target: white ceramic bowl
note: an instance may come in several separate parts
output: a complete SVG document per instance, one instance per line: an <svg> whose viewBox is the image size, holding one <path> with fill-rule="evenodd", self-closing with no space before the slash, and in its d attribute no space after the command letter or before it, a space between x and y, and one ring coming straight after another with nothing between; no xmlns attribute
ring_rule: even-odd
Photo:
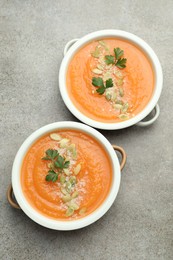
<svg viewBox="0 0 173 260"><path fill-rule="evenodd" d="M101 31L97 31L89 34L85 36L80 39L73 39L67 43L64 49L64 57L61 64L59 74L59 86L61 95L64 102L73 115L83 122L87 124L96 128L103 129L112 130L121 129L137 124L140 126L147 126L153 123L158 117L160 112L159 107L157 103L161 94L162 87L163 83L163 78L162 69L159 61L155 53L149 45L145 41L133 34L124 31L118 30L103 30ZM68 94L66 83L66 77L68 66L75 53L81 48L88 43L94 40L102 39L107 38L111 38L117 38L127 40L136 46L144 52L150 61L152 66L155 80L154 92L152 97L149 102L143 110L138 114L132 118L128 120L116 123L105 123L96 121L92 119L81 113L75 106L71 100ZM155 110L155 114L153 118L147 121L142 121L154 108Z"/></svg>
<svg viewBox="0 0 173 260"><path fill-rule="evenodd" d="M72 230L81 228L89 225L94 222L100 218L106 213L113 203L117 195L119 189L120 183L120 166L119 161L113 148L106 138L96 130L90 127L83 124L74 122L67 121L65 122L59 122L47 125L39 129L30 135L24 142L21 146L17 153L13 164L12 171L12 184L15 197L19 205L24 212L33 220L39 224L43 226L51 229L60 230ZM24 158L28 150L36 140L47 133L62 129L73 129L81 131L86 133L93 137L100 142L108 154L112 165L113 176L110 191L105 200L99 208L89 215L78 220L66 221L55 220L44 216L33 208L29 203L25 197L22 191L20 177L21 166Z"/></svg>

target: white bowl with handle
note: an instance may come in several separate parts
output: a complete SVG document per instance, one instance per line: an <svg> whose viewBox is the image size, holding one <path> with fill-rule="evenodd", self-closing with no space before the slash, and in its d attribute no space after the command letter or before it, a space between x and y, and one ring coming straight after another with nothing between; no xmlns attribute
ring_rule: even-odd
<svg viewBox="0 0 173 260"><path fill-rule="evenodd" d="M163 75L161 65L157 56L150 46L143 40L137 36L128 32L123 31L119 30L104 30L91 33L79 39L73 39L66 44L64 50L64 57L61 64L59 72L59 87L62 98L65 104L72 114L76 117L81 121L93 127L101 129L114 130L122 129L136 124L139 126L144 127L152 124L156 121L158 117L160 112L159 105L157 104L161 94L163 83ZM155 81L153 95L148 103L140 113L129 119L121 122L114 123L110 123L100 122L92 119L88 117L79 110L73 103L68 93L66 82L66 78L68 66L73 57L82 47L91 42L97 40L105 38L116 38L124 40L129 42L138 47L148 58L152 66ZM156 111L151 119L143 121L142 120L149 115L152 110Z"/></svg>
<svg viewBox="0 0 173 260"><path fill-rule="evenodd" d="M126 156L125 152L122 147L116 146L112 146L106 138L100 133L96 130L84 124L75 122L67 121L62 122L58 122L47 125L39 129L31 134L24 142L21 146L17 153L13 164L12 171L12 185L9 186L7 193L7 197L9 202L12 207L23 210L27 216L37 223L45 227L56 230L73 230L77 229L82 228L91 224L101 218L109 209L112 205L116 198L119 190L121 177L121 171L125 164L126 160ZM32 206L28 201L25 196L22 190L21 181L21 169L23 161L27 152L30 148L40 137L57 130L64 130L62 129L76 130L82 133L86 133L92 137L101 144L103 148L107 153L110 160L112 171L112 180L109 192L108 192L107 196L101 205L94 211L90 214L83 217L79 219L73 220L58 220L50 218L42 214L34 208ZM116 154L114 150L121 152L122 160L120 164Z"/></svg>

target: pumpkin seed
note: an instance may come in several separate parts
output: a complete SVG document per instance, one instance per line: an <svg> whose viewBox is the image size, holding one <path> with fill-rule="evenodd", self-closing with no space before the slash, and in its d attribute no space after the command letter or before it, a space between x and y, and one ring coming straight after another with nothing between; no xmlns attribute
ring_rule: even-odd
<svg viewBox="0 0 173 260"><path fill-rule="evenodd" d="M99 70L103 70L105 68L100 64L98 64L97 67Z"/></svg>
<svg viewBox="0 0 173 260"><path fill-rule="evenodd" d="M72 154L73 159L76 159L77 155L77 152L75 144L71 144L68 148L68 149Z"/></svg>
<svg viewBox="0 0 173 260"><path fill-rule="evenodd" d="M109 80L107 79L111 78L111 73L110 72L106 72L105 74L104 72L103 79L104 81Z"/></svg>
<svg viewBox="0 0 173 260"><path fill-rule="evenodd" d="M69 145L68 150L73 151L75 149L76 149L75 143L74 145L73 143Z"/></svg>
<svg viewBox="0 0 173 260"><path fill-rule="evenodd" d="M67 176L71 174L70 173L69 169L63 169L64 172Z"/></svg>
<svg viewBox="0 0 173 260"><path fill-rule="evenodd" d="M72 198L74 198L78 197L79 194L78 191L74 191L72 194Z"/></svg>
<svg viewBox="0 0 173 260"><path fill-rule="evenodd" d="M108 66L107 64L105 68L108 70L112 68L112 64L109 64Z"/></svg>
<svg viewBox="0 0 173 260"><path fill-rule="evenodd" d="M53 134L50 134L50 137L52 140L59 141L62 139L60 135L55 133L51 133Z"/></svg>
<svg viewBox="0 0 173 260"><path fill-rule="evenodd" d="M53 163L48 163L48 168L53 169L51 168L55 168L54 167Z"/></svg>
<svg viewBox="0 0 173 260"><path fill-rule="evenodd" d="M95 58L99 58L100 52L99 47L97 45L95 49L92 53L91 51L91 55Z"/></svg>
<svg viewBox="0 0 173 260"><path fill-rule="evenodd" d="M118 100L114 103L122 105L124 104L122 100Z"/></svg>
<svg viewBox="0 0 173 260"><path fill-rule="evenodd" d="M103 73L103 71L99 69L96 68L92 70L92 72L99 75Z"/></svg>
<svg viewBox="0 0 173 260"><path fill-rule="evenodd" d="M77 155L77 150L75 148L72 153L73 160L74 159L76 159Z"/></svg>
<svg viewBox="0 0 173 260"><path fill-rule="evenodd" d="M66 188L67 192L71 192L72 185L70 181L69 181L67 182L66 183Z"/></svg>
<svg viewBox="0 0 173 260"><path fill-rule="evenodd" d="M99 41L99 44L105 48L105 50L109 51L109 49L107 45L104 41Z"/></svg>
<svg viewBox="0 0 173 260"><path fill-rule="evenodd" d="M127 112L128 108L129 108L129 104L126 102L123 106L121 110L123 113Z"/></svg>
<svg viewBox="0 0 173 260"><path fill-rule="evenodd" d="M66 195L62 197L63 202L65 202L65 203L70 201L72 198L69 194Z"/></svg>
<svg viewBox="0 0 173 260"><path fill-rule="evenodd" d="M115 104L112 106L116 109L121 110L123 106L119 104Z"/></svg>
<svg viewBox="0 0 173 260"><path fill-rule="evenodd" d="M61 192L65 195L69 194L68 193L67 190L63 187L61 187Z"/></svg>
<svg viewBox="0 0 173 260"><path fill-rule="evenodd" d="M120 114L119 117L120 119L125 120L129 118L130 117L126 114Z"/></svg>
<svg viewBox="0 0 173 260"><path fill-rule="evenodd" d="M61 175L60 178L60 183L63 184L64 184L66 180L64 175Z"/></svg>
<svg viewBox="0 0 173 260"><path fill-rule="evenodd" d="M99 42L100 45L105 46L105 42L101 40Z"/></svg>
<svg viewBox="0 0 173 260"><path fill-rule="evenodd" d="M119 79L116 81L116 85L121 86L123 85L123 79Z"/></svg>
<svg viewBox="0 0 173 260"><path fill-rule="evenodd" d="M70 161L72 159L68 156L65 156L65 161Z"/></svg>
<svg viewBox="0 0 173 260"><path fill-rule="evenodd" d="M122 79L124 78L123 74L119 71L117 69L115 72L116 77Z"/></svg>
<svg viewBox="0 0 173 260"><path fill-rule="evenodd" d="M69 181L73 187L75 185L77 181L75 176L71 176L69 180Z"/></svg>
<svg viewBox="0 0 173 260"><path fill-rule="evenodd" d="M88 208L84 207L80 209L79 214L82 215L86 213L87 209Z"/></svg>
<svg viewBox="0 0 173 260"><path fill-rule="evenodd" d="M119 94L122 98L124 96L124 92L123 88L119 88Z"/></svg>
<svg viewBox="0 0 173 260"><path fill-rule="evenodd" d="M117 97L117 95L114 91L111 96L111 101L115 101Z"/></svg>
<svg viewBox="0 0 173 260"><path fill-rule="evenodd" d="M99 59L99 63L103 66L105 66L105 59L103 54L102 56L100 55Z"/></svg>
<svg viewBox="0 0 173 260"><path fill-rule="evenodd" d="M70 140L65 138L60 141L60 146L61 148L65 148L67 145L69 141Z"/></svg>
<svg viewBox="0 0 173 260"><path fill-rule="evenodd" d="M111 93L109 92L107 92L105 96L108 101L111 100Z"/></svg>
<svg viewBox="0 0 173 260"><path fill-rule="evenodd" d="M67 211L66 212L66 216L70 216L73 215L74 211L75 210L71 207L68 207Z"/></svg>
<svg viewBox="0 0 173 260"><path fill-rule="evenodd" d="M73 208L74 210L78 210L79 208L78 204L74 202L71 201L69 204L70 208Z"/></svg>
<svg viewBox="0 0 173 260"><path fill-rule="evenodd" d="M76 175L80 172L81 168L81 164L78 164L74 169L74 174Z"/></svg>

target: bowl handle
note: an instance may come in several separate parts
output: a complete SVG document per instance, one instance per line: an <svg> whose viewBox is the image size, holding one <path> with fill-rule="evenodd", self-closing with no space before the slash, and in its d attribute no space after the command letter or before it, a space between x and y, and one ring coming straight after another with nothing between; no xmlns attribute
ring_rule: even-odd
<svg viewBox="0 0 173 260"><path fill-rule="evenodd" d="M138 126L145 127L150 125L154 123L157 119L160 113L160 109L158 104L157 103L153 110L155 111L155 114L153 118L147 121L141 121L136 124Z"/></svg>
<svg viewBox="0 0 173 260"><path fill-rule="evenodd" d="M69 49L75 42L79 40L78 38L74 39L73 39L68 42L67 43L64 48L64 53L63 51L64 55L65 56Z"/></svg>
<svg viewBox="0 0 173 260"><path fill-rule="evenodd" d="M121 171L124 167L126 162L127 156L125 151L122 147L114 145L112 145L114 150L120 152L120 153L122 157L122 159L120 165L120 166Z"/></svg>
<svg viewBox="0 0 173 260"><path fill-rule="evenodd" d="M7 199L9 203L12 207L17 209L21 209L17 202L15 201L13 191L12 184L10 184L7 191Z"/></svg>

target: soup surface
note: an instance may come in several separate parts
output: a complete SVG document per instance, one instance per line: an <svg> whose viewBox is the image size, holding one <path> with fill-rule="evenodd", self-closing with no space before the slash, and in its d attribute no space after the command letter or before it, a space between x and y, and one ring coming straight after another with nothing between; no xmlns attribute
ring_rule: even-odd
<svg viewBox="0 0 173 260"><path fill-rule="evenodd" d="M92 42L80 49L74 56L70 62L68 68L66 82L67 80L67 87L70 98L79 111L88 117L97 121L109 123L122 121L133 117L142 111L152 97L154 86L154 74L150 63L148 59L142 51L134 45L127 41L111 38Z"/></svg>
<svg viewBox="0 0 173 260"><path fill-rule="evenodd" d="M80 218L89 214L98 208L103 202L109 193L112 177L112 168L110 160L102 145L93 138L85 133L74 130L61 130L53 133L50 133L42 137L31 146L24 159L21 170L21 184L24 195L31 205L42 214L51 218L58 219L68 220Z"/></svg>

